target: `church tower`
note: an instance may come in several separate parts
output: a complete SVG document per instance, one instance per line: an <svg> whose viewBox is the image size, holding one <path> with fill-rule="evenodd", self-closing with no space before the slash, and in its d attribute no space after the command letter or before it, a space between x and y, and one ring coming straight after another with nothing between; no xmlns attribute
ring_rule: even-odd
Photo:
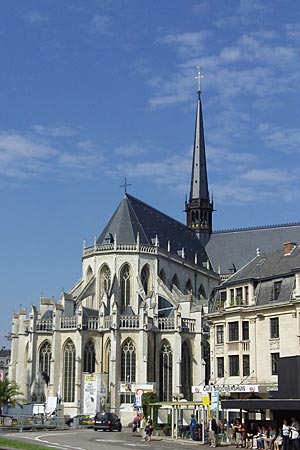
<svg viewBox="0 0 300 450"><path fill-rule="evenodd" d="M202 109L200 83L202 75L201 74L201 67L197 66L198 92L196 115L192 169L189 202L186 201L185 208L187 219L187 226L196 233L197 236L204 245L206 245L210 238L212 231L212 223L213 201L210 200L208 186L206 159Z"/></svg>

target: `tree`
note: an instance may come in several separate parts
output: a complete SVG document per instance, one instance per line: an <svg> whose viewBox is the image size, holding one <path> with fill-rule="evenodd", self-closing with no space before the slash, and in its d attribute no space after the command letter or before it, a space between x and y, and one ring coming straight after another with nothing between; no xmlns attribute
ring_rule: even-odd
<svg viewBox="0 0 300 450"><path fill-rule="evenodd" d="M143 393L142 398L142 406L145 417L149 416L150 414L151 406L150 408L149 404L158 402L159 400L159 398L156 393L152 392L146 392L148 393ZM157 407L154 411L154 422L157 422Z"/></svg>
<svg viewBox="0 0 300 450"><path fill-rule="evenodd" d="M0 381L0 407L5 406L9 406L13 407L20 404L20 398L18 399L19 396L23 395L19 390L18 386L15 382L7 380L2 380L4 381Z"/></svg>

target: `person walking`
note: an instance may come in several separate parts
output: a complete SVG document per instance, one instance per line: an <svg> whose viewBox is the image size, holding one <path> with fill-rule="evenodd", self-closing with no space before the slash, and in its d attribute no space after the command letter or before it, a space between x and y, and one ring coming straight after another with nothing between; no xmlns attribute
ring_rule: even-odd
<svg viewBox="0 0 300 450"><path fill-rule="evenodd" d="M141 418L140 424L140 428L142 435L142 441L145 441L146 439L146 427L147 423L146 419L144 415L142 415Z"/></svg>
<svg viewBox="0 0 300 450"><path fill-rule="evenodd" d="M209 433L209 439L210 447L216 447L217 445L217 438L218 428L217 423L214 417L211 415L209 419L208 429Z"/></svg>

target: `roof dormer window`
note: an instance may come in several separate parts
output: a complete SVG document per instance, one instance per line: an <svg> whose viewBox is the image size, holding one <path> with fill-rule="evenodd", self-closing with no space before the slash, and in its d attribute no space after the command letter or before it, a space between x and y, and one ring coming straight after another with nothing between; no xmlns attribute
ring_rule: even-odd
<svg viewBox="0 0 300 450"><path fill-rule="evenodd" d="M275 281L273 285L272 297L271 300L276 301L279 299L280 291L281 291L282 281Z"/></svg>

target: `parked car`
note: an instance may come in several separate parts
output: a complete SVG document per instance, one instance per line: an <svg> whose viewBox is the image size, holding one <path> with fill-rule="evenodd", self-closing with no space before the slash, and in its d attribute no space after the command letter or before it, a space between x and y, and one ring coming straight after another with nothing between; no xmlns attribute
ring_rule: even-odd
<svg viewBox="0 0 300 450"><path fill-rule="evenodd" d="M94 423L94 416L83 414L79 414L71 418L67 419L65 423L70 426L74 426L75 424L77 425L89 427L93 427Z"/></svg>
<svg viewBox="0 0 300 450"><path fill-rule="evenodd" d="M122 426L120 418L115 414L114 413L106 412L97 412L94 421L94 430L96 431L100 430L107 431L111 431L116 430L120 432L122 430Z"/></svg>

